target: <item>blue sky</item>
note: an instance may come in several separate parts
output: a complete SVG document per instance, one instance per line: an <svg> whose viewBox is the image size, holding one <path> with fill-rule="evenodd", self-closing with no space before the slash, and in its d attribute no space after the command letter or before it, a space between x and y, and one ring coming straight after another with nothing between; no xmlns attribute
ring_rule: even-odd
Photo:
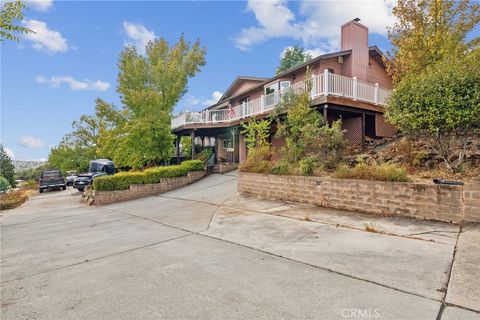
<svg viewBox="0 0 480 320"><path fill-rule="evenodd" d="M51 146L58 144L62 136L71 130L71 122L81 115L93 112L95 98L100 97L119 106L119 100L116 92L117 60L119 53L128 42L141 48L145 41L154 37L162 37L171 42L176 42L182 33L192 42L198 38L207 49L207 63L196 77L190 80L188 93L176 107L176 111L202 109L223 93L237 75L272 76L277 66L280 54L286 47L299 44L310 50L314 55L338 50L339 28L342 23L357 17L371 29L370 42L385 50L390 47L385 37L385 26L392 22L391 10L392 0L363 2L330 2L240 1L236 2L202 1L168 2L58 1L29 1L24 23L37 32L18 43L4 43L1 47L2 64L1 73L1 143L13 153L15 159L38 159L47 158Z"/></svg>

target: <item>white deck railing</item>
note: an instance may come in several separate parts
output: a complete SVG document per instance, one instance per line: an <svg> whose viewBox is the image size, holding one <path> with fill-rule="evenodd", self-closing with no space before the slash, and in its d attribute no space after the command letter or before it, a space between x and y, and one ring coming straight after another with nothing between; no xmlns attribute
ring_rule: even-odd
<svg viewBox="0 0 480 320"><path fill-rule="evenodd" d="M198 112L185 112L173 118L171 122L172 130L187 124L206 124L228 122L246 118L263 113L268 112L277 106L281 101L283 96L288 93L298 95L304 93L307 89L307 85L305 81L300 81L283 90L277 91L267 95L263 95L259 98L240 104L234 107L232 113L229 109L213 110L206 110ZM356 79L330 73L326 69L323 74L312 76L311 89L311 98L330 95L343 97L354 100L362 101L378 105L384 105L387 97L391 92L391 90L380 87L376 84L367 83Z"/></svg>

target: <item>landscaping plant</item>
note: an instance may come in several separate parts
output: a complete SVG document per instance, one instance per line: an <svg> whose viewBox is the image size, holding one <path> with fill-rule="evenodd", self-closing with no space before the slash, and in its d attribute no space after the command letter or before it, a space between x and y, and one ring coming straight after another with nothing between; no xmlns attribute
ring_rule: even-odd
<svg viewBox="0 0 480 320"><path fill-rule="evenodd" d="M102 176L94 179L93 184L93 190L103 191L124 190L129 189L130 185L137 184L152 184L161 182L161 179L184 176L193 171L199 171L203 170L204 166L203 162L200 160L190 160L182 162L180 165L157 167L150 168L143 171L129 172L120 172L114 175L108 176Z"/></svg>
<svg viewBox="0 0 480 320"><path fill-rule="evenodd" d="M369 164L361 162L352 167L345 165L339 166L335 172L334 177L342 179L352 179L367 180L382 181L403 182L407 182L411 181L407 174L406 170L402 167L396 164L382 163L384 164Z"/></svg>
<svg viewBox="0 0 480 320"><path fill-rule="evenodd" d="M240 171L258 173L269 173L272 167L271 156L271 144L268 140L270 134L269 130L270 130L271 120L253 120L245 124L244 123L242 134L244 134L247 148L247 157L244 163L239 167Z"/></svg>

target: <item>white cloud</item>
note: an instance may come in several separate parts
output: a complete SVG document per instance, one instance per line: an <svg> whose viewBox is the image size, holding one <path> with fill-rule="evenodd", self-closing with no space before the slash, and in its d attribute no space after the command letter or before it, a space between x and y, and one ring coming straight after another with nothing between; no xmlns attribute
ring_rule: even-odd
<svg viewBox="0 0 480 320"><path fill-rule="evenodd" d="M28 135L25 135L20 137L19 144L24 147L29 148L42 148L46 146L46 145L43 141L43 140L37 137L32 136Z"/></svg>
<svg viewBox="0 0 480 320"><path fill-rule="evenodd" d="M145 28L142 24L135 23L127 21L123 21L123 27L124 31L129 39L125 41L125 45L134 45L139 53L144 54L145 52L145 47L149 41L153 41L156 37L154 32Z"/></svg>
<svg viewBox="0 0 480 320"><path fill-rule="evenodd" d="M7 155L12 159L16 158L15 157L15 154L14 153L10 148L4 147L4 149Z"/></svg>
<svg viewBox="0 0 480 320"><path fill-rule="evenodd" d="M70 76L53 76L49 78L42 75L36 76L36 81L39 83L48 85L53 88L58 88L63 84L67 84L71 90L87 90L106 91L110 87L110 83L99 80L93 81L86 79L81 81L77 80Z"/></svg>
<svg viewBox="0 0 480 320"><path fill-rule="evenodd" d="M29 33L25 35L25 38L33 43L32 45L34 49L51 54L68 51L67 39L63 38L60 32L49 29L46 23L41 21L35 20L31 20L25 20L24 25L28 28L34 31L34 33Z"/></svg>
<svg viewBox="0 0 480 320"><path fill-rule="evenodd" d="M52 6L53 4L53 0L27 0L25 2L27 6L37 11L43 12L47 12Z"/></svg>
<svg viewBox="0 0 480 320"><path fill-rule="evenodd" d="M181 105L182 110L187 111L198 109L197 107L207 107L212 105L218 102L219 100L223 95L223 93L219 91L215 91L211 93L211 98L206 99L195 97L197 96L189 95L185 96L185 97L179 104L180 107Z"/></svg>
<svg viewBox="0 0 480 320"><path fill-rule="evenodd" d="M391 10L397 0L380 0L364 1L360 0L338 1L311 1L305 0L300 3L300 16L304 19L298 19L288 7L286 1L282 0L265 1L249 0L247 10L253 12L258 22L259 26L242 29L240 33L235 39L236 46L242 50L247 50L257 44L273 38L284 37L302 41L305 46L317 54L339 50L340 25L356 17L360 18L362 23L369 27L370 33L386 35L386 26L393 24L394 20Z"/></svg>
<svg viewBox="0 0 480 320"><path fill-rule="evenodd" d="M203 105L205 106L209 106L214 104L218 102L219 100L223 95L223 93L219 91L214 91L212 94L210 99L207 99L202 102Z"/></svg>

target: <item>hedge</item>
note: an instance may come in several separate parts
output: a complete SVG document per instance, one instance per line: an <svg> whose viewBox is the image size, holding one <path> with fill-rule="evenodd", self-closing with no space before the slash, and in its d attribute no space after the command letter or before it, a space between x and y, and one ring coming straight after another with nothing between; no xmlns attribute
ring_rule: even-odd
<svg viewBox="0 0 480 320"><path fill-rule="evenodd" d="M102 176L94 179L93 184L93 190L104 191L124 190L129 189L130 185L135 184L148 184L159 183L164 178L178 177L187 175L191 171L203 171L203 162L199 160L191 160L182 162L180 165L167 166L151 168L147 169L142 172L122 172L109 176Z"/></svg>

